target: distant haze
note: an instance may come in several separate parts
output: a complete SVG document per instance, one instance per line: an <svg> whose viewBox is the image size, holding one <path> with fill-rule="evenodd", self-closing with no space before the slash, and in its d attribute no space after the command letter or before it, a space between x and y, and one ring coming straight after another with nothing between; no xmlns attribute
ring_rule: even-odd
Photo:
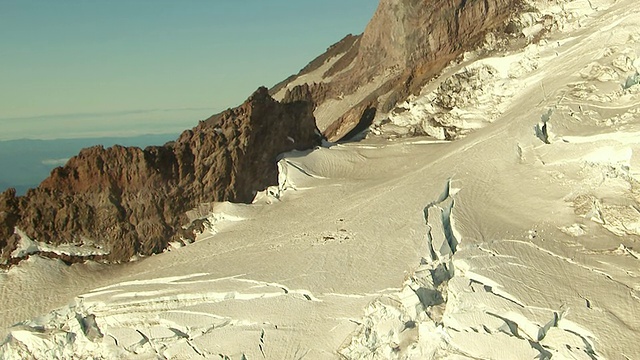
<svg viewBox="0 0 640 360"><path fill-rule="evenodd" d="M240 103L260 85L271 86L296 72L328 47L349 33L362 33L377 5L378 0L356 0L292 1L288 0L198 1L140 0L105 2L62 0L0 1L0 46L3 50L0 71L0 140L27 138L44 139L113 136L130 136L152 133L173 133L196 124L198 120Z"/></svg>
<svg viewBox="0 0 640 360"><path fill-rule="evenodd" d="M161 145L177 137L178 134L143 135L132 137L112 137L51 140L18 140L0 141L0 166L3 170L0 174L0 192L10 187L16 188L18 194L23 194L30 188L35 187L48 176L53 168L65 165L69 158L77 154L83 148L95 145L111 146L117 144L125 146L135 146L144 147L150 145Z"/></svg>
<svg viewBox="0 0 640 360"><path fill-rule="evenodd" d="M40 116L4 119L0 119L0 125L2 129L0 133L0 140L31 139L47 140L60 139L74 139L108 137L127 137L151 134L177 134L186 129L194 127L200 120L205 119L213 114L213 109L204 108L200 109L147 110L97 113L74 113L52 116Z"/></svg>

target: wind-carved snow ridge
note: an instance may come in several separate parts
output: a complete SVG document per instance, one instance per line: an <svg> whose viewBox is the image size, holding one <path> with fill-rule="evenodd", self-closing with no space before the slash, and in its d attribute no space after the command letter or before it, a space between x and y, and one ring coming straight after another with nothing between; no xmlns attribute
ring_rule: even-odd
<svg viewBox="0 0 640 360"><path fill-rule="evenodd" d="M265 202L269 204L276 201L280 201L281 198L286 190L291 189L296 190L296 187L289 175L289 171L288 166L290 165L284 157L277 162L278 174L278 185L273 186L269 186L266 190L258 192L254 198L253 203Z"/></svg>
<svg viewBox="0 0 640 360"><path fill-rule="evenodd" d="M294 151L283 154L277 163L278 173L278 185L270 186L266 189L257 193L252 203L263 203L270 204L281 201L286 192L292 190L297 191L307 189L302 184L308 182L308 179L323 179L323 177L315 174L306 169L288 157L298 157L304 154L308 154L312 151Z"/></svg>

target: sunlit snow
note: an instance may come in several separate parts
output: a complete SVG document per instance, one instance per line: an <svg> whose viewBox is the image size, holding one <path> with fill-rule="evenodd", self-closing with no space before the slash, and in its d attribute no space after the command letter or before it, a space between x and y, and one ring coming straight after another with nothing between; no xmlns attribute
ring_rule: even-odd
<svg viewBox="0 0 640 360"><path fill-rule="evenodd" d="M391 123L399 128L420 127L430 138L401 138L391 141L375 137L359 142L288 154L279 162L280 184L258 194L254 205L214 204L195 209L191 216L208 218L209 225L195 243L126 265L110 266L91 263L69 266L34 256L0 275L3 327L8 338L0 349L0 358L87 358L340 359L640 359L640 85L633 81L640 68L640 9L636 0L540 1L540 11L523 15L527 36L537 36L537 20L550 13L559 22L547 41L497 55L491 51L470 53L405 104L405 111L390 115ZM443 83L465 73L464 93L451 111L433 106ZM458 128L456 141L433 141L445 138L437 124ZM546 141L540 138L541 122L548 124ZM25 242L20 249L28 252L32 243ZM374 130L385 134L384 124Z"/></svg>

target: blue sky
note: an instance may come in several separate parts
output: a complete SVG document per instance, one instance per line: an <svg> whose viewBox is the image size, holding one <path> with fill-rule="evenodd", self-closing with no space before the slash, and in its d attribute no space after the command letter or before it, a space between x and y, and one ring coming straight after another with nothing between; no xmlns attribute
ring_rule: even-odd
<svg viewBox="0 0 640 360"><path fill-rule="evenodd" d="M177 132L214 113L239 104L260 85L271 86L297 71L347 33L361 33L375 10L378 0L119 0L0 0L0 139L90 137L102 135Z"/></svg>

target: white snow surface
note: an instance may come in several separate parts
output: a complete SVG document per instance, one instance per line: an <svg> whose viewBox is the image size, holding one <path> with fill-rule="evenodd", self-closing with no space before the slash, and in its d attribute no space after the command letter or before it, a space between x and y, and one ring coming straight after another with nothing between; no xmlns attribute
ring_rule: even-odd
<svg viewBox="0 0 640 360"><path fill-rule="evenodd" d="M60 255L65 255L86 257L92 255L103 255L108 254L108 251L96 246L90 242L79 244L69 244L53 245L45 243L41 243L28 237L26 234L19 229L16 229L16 233L20 239L17 247L11 254L11 258L22 258L35 253L42 252L54 253Z"/></svg>
<svg viewBox="0 0 640 360"><path fill-rule="evenodd" d="M422 134L438 139L449 139L462 137L498 119L531 91L546 93L546 83L550 81L547 64L556 63L562 58L574 61L561 52L582 47L584 43L575 44L582 38L580 34L590 31L600 17L615 1L603 0L558 0L554 1L528 1L531 11L523 13L515 21L522 29L520 34L526 37L527 46L517 45L523 40L488 34L482 48L464 54L461 61L452 64L438 77L425 86L419 95L411 97L386 116L390 122L374 129L375 133L385 133L392 135ZM582 79L610 83L602 89L619 89L617 94L584 94L594 100L615 97L627 86L635 94L638 90L633 85L639 82L640 59L633 47L618 48L611 44L598 59L580 59L586 62L578 73ZM616 19L597 31L619 37L617 33L624 19ZM554 34L551 38L532 42L536 35L544 31ZM586 84L579 82L574 86L581 86ZM635 34L631 30L632 42ZM582 56L578 51L575 56Z"/></svg>
<svg viewBox="0 0 640 360"><path fill-rule="evenodd" d="M625 86L637 70L640 51L640 8L636 0L600 1L558 2L573 15L544 45L535 45L538 66L529 69L525 77L506 78L502 61L513 64L513 58L482 58L468 67L493 76L511 96L494 107L479 107L475 116L486 123L469 133L455 141L442 142L425 139L368 140L286 155L279 163L280 184L260 194L253 205L217 204L197 211L210 211L210 226L195 243L129 264L110 266L89 263L70 266L35 256L0 275L3 327L7 336L0 350L0 358L74 359L78 358L199 359L640 359L640 85ZM429 104L418 97L414 103Z"/></svg>

